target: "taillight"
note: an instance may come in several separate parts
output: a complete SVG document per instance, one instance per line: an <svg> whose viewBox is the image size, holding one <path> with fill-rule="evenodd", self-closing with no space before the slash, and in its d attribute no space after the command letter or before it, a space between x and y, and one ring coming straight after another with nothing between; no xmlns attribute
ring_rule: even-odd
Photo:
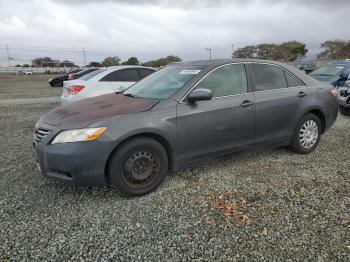
<svg viewBox="0 0 350 262"><path fill-rule="evenodd" d="M331 91L330 89L330 94L333 99L336 99L338 94L337 90L336 89L332 89Z"/></svg>
<svg viewBox="0 0 350 262"><path fill-rule="evenodd" d="M69 87L68 88L68 92L73 95L77 94L78 93L83 89L86 87L82 85L74 85Z"/></svg>

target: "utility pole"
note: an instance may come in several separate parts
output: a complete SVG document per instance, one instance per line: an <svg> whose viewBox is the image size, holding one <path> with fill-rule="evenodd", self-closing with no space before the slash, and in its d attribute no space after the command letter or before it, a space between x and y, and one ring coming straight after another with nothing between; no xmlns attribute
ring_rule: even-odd
<svg viewBox="0 0 350 262"><path fill-rule="evenodd" d="M83 55L84 67L86 64L86 55L84 47L82 51L83 51Z"/></svg>
<svg viewBox="0 0 350 262"><path fill-rule="evenodd" d="M9 67L11 67L10 59L9 52L8 44L6 45L7 55Z"/></svg>
<svg viewBox="0 0 350 262"><path fill-rule="evenodd" d="M212 53L212 48L207 48L205 49L209 51L210 62L211 60L211 56L212 58L211 51Z"/></svg>

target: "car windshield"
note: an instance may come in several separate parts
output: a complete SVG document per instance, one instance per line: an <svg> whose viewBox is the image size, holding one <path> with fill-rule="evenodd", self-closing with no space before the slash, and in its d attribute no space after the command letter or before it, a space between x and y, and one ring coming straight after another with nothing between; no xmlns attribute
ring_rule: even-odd
<svg viewBox="0 0 350 262"><path fill-rule="evenodd" d="M176 65L172 65L152 74L124 91L123 95L132 96L145 98L158 99L167 99L174 95L176 92L182 88L200 72L202 68L201 66L190 66Z"/></svg>
<svg viewBox="0 0 350 262"><path fill-rule="evenodd" d="M108 69L100 69L93 71L81 77L80 80L85 80L85 81L90 79L95 76L107 70Z"/></svg>
<svg viewBox="0 0 350 262"><path fill-rule="evenodd" d="M311 75L317 75L334 76L336 75L345 68L341 66L321 66L321 67L312 72Z"/></svg>

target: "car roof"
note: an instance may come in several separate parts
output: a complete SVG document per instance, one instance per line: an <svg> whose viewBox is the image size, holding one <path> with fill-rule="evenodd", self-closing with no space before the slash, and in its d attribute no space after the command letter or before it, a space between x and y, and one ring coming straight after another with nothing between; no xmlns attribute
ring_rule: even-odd
<svg viewBox="0 0 350 262"><path fill-rule="evenodd" d="M115 66L101 67L102 68L113 69L117 69L132 68L148 68L156 70L154 68L145 66L137 65L120 65L119 66Z"/></svg>
<svg viewBox="0 0 350 262"><path fill-rule="evenodd" d="M206 60L202 60L186 62L180 62L169 64L172 65L193 66L209 67L214 67L231 63L268 63L278 65L279 65L283 67L289 66L285 63L276 61L268 60L257 59L243 58L237 58L233 59L222 59Z"/></svg>

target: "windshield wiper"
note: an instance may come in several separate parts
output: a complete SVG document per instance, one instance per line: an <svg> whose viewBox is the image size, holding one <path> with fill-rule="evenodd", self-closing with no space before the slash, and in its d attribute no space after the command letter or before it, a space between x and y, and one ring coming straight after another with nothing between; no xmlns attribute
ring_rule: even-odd
<svg viewBox="0 0 350 262"><path fill-rule="evenodd" d="M122 93L124 96L136 98L137 96L130 93Z"/></svg>

